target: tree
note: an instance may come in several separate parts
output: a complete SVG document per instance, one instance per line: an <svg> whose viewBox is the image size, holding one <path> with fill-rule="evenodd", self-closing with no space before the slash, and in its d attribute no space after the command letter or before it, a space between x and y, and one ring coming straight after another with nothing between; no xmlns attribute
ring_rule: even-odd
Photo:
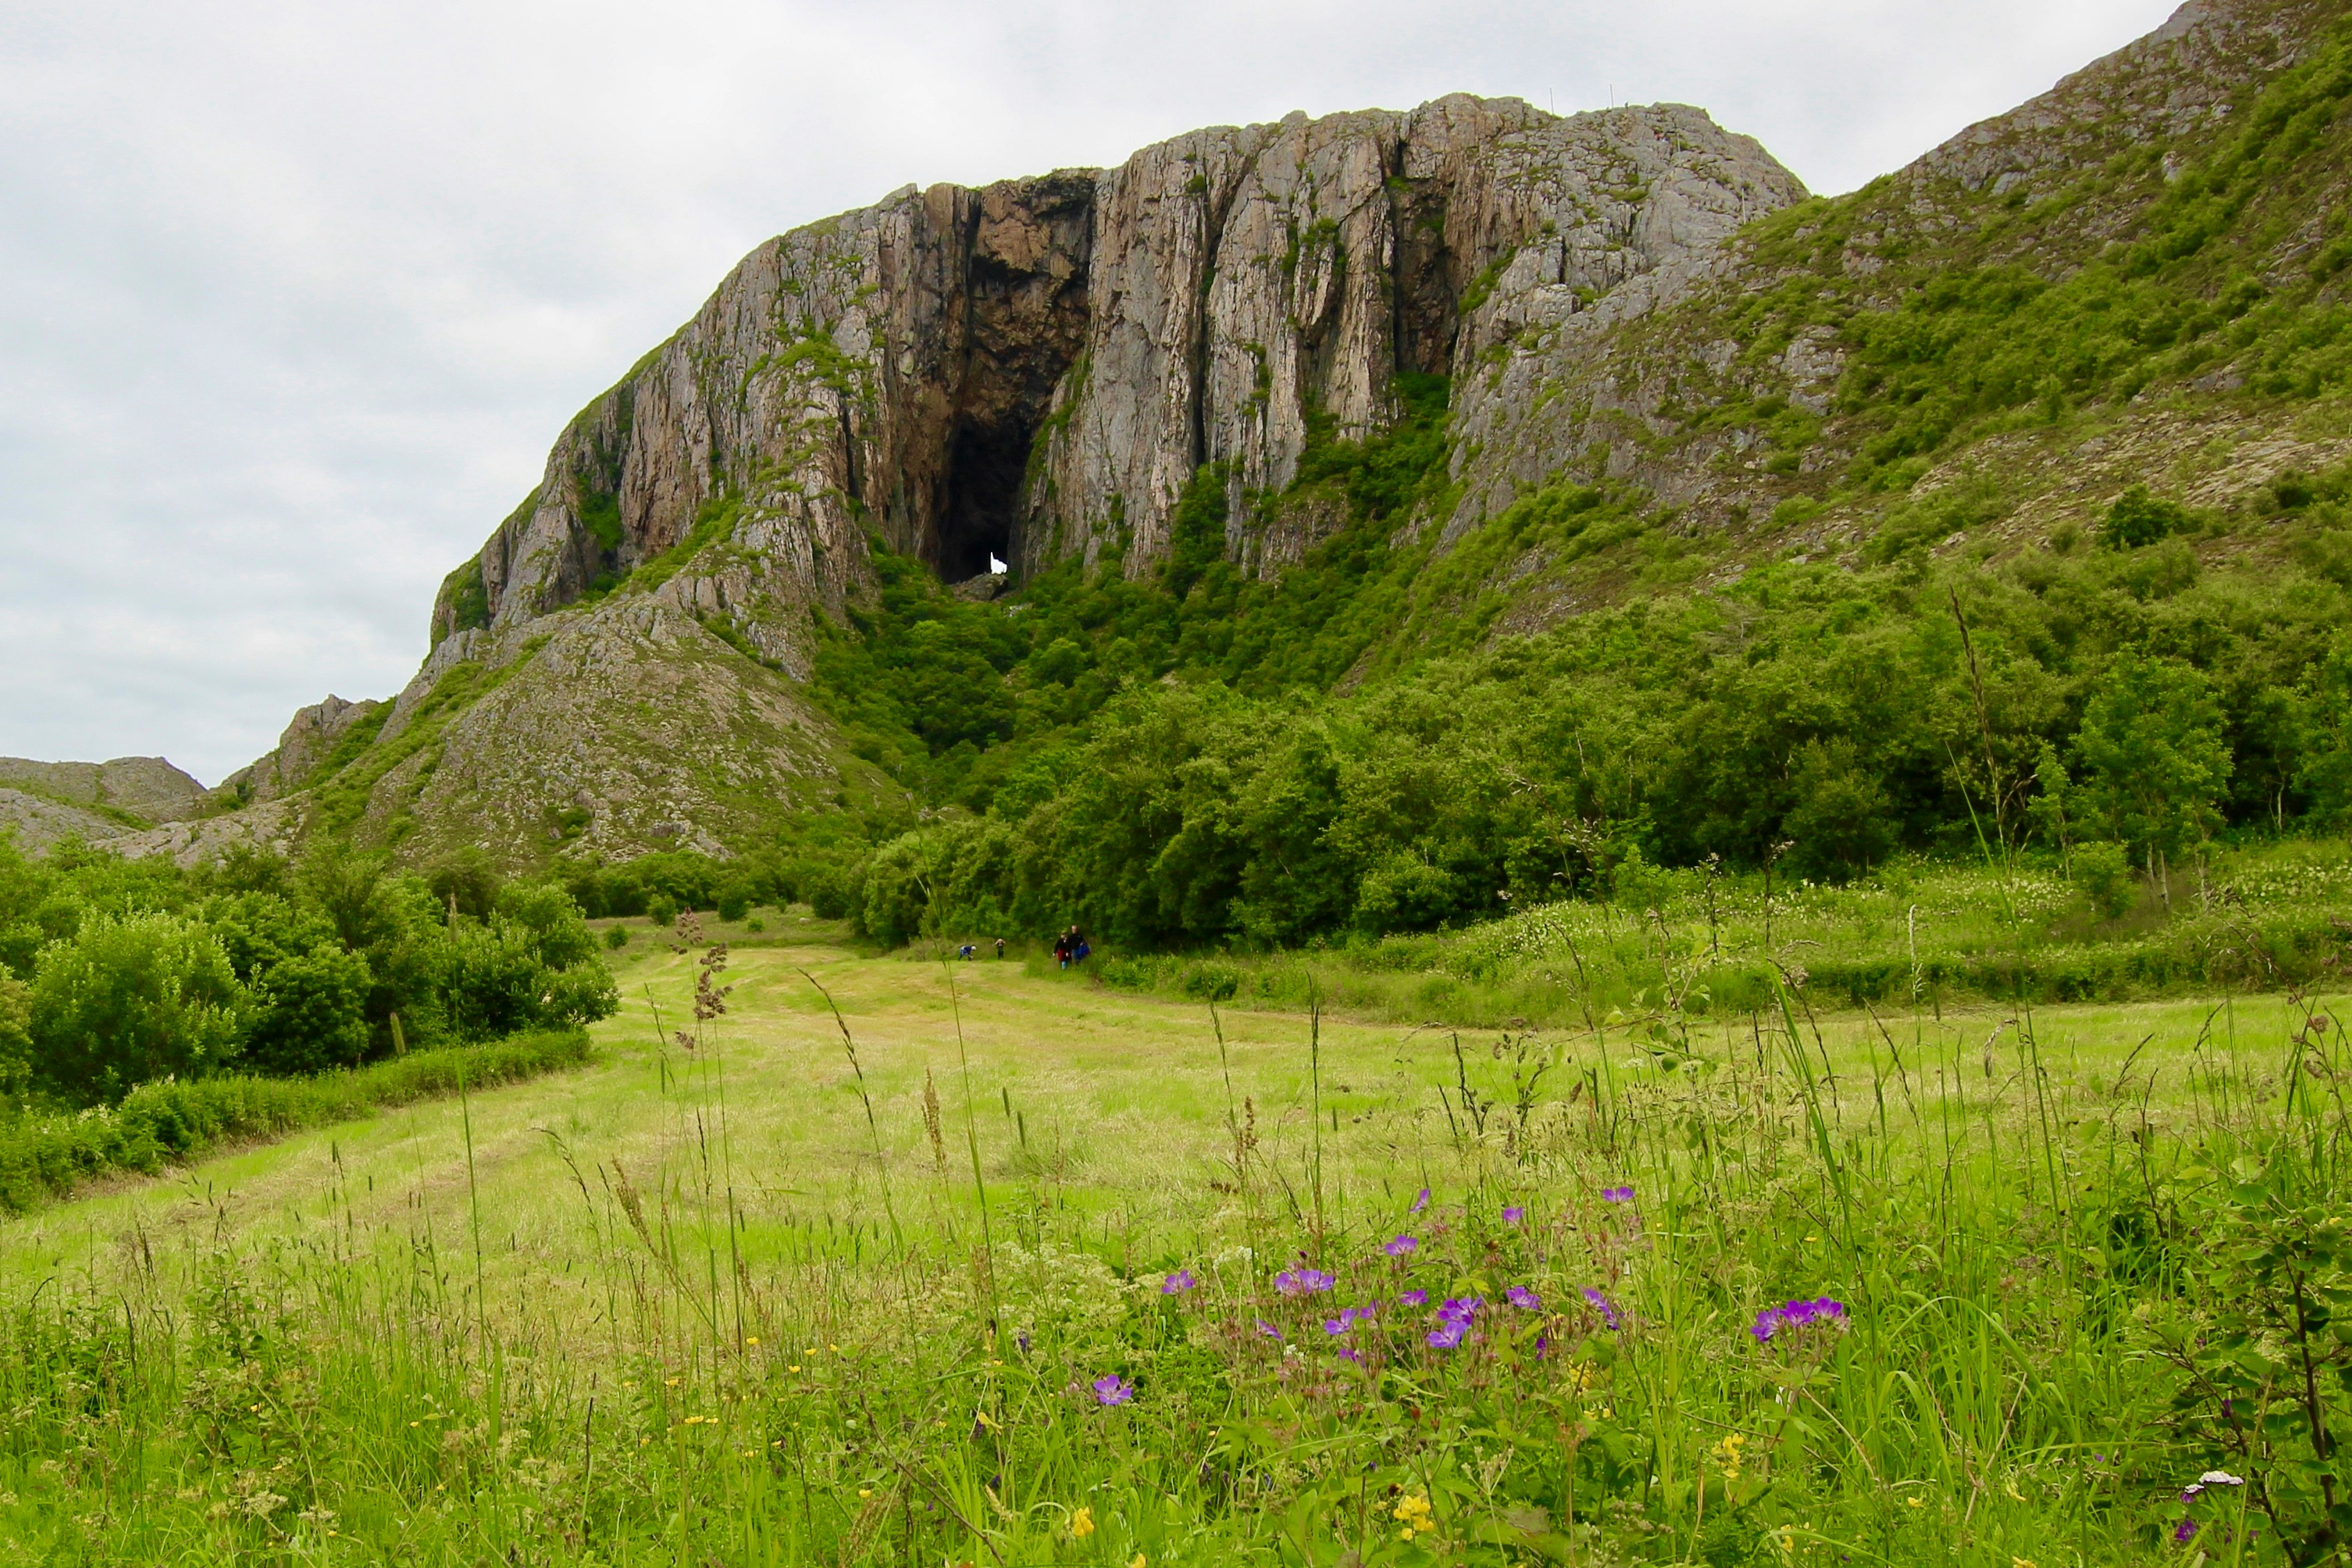
<svg viewBox="0 0 2352 1568"><path fill-rule="evenodd" d="M2188 665L2128 651L2119 656L2087 707L2074 746L2085 776L2072 792L2074 810L2099 823L2103 837L2131 846L2145 854L2158 873L2170 856L2205 839L2221 820L2216 805L2231 774L2231 758L2206 677Z"/></svg>
<svg viewBox="0 0 2352 1568"><path fill-rule="evenodd" d="M248 1000L218 939L202 926L174 915L154 912L122 916L92 915L73 938L46 946L37 960L29 1004L36 1082L63 1098L81 1104L117 1099L141 1082L172 1074L193 1077L217 1071L238 1055Z"/></svg>
<svg viewBox="0 0 2352 1568"><path fill-rule="evenodd" d="M2304 748L2296 780L2311 793L2314 813L2333 828L2352 827L2352 633L2341 634L2325 660L2313 672L2305 691L2303 736Z"/></svg>

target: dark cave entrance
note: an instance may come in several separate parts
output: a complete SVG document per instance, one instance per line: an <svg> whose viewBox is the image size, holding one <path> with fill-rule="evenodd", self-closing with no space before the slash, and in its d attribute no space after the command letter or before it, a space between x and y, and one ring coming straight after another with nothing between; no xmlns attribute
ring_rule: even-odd
<svg viewBox="0 0 2352 1568"><path fill-rule="evenodd" d="M1087 269L1092 240L1094 186L1091 173L1069 172L989 189L973 210L964 279L962 354L952 386L952 412L945 434L944 468L926 536L925 555L942 580L955 584L988 573L992 555L1017 573L1028 555L1024 487L1033 447L1048 417L1057 388L1082 351L1088 321Z"/></svg>
<svg viewBox="0 0 2352 1568"><path fill-rule="evenodd" d="M960 582L989 572L991 555L1009 565L1016 559L1015 539L1021 516L1024 476L1038 422L1012 411L992 421L960 415L950 434L945 501L935 527L933 566L944 582Z"/></svg>

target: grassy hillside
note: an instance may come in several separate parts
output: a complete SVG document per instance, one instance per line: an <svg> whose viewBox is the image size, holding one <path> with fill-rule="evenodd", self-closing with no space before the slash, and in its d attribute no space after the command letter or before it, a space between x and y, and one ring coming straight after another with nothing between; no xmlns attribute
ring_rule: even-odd
<svg viewBox="0 0 2352 1568"><path fill-rule="evenodd" d="M0 1453L0 1551L8 1560L1129 1563L1602 1561L2148 1562L2179 1542L2238 1542L2251 1563L2329 1541L2301 1405L2279 1383L2298 1343L2334 1364L2333 1340L2277 1339L2278 1256L2339 1291L2340 1032L2331 1013L2271 998L1814 1022L1801 1006L1693 1025L1672 1071L1633 1033L1447 1033L1168 1005L1010 963L937 966L859 957L804 920L723 956L633 944L620 979L637 1005L599 1030L599 1063L559 1081L391 1113L0 1226L1 1379L16 1416ZM2179 1494L2213 1468L2251 1483ZM1458 1334L1436 1308L1480 1297ZM1827 1298L1837 1315L1758 1316Z"/></svg>

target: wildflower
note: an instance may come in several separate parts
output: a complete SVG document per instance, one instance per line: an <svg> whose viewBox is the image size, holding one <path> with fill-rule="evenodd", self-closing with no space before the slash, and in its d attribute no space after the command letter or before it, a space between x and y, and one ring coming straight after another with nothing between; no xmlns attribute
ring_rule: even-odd
<svg viewBox="0 0 2352 1568"><path fill-rule="evenodd" d="M2186 1544L2198 1533L2199 1526L2193 1519L2185 1516L2179 1521L2173 1532L2173 1539L2177 1544Z"/></svg>
<svg viewBox="0 0 2352 1568"><path fill-rule="evenodd" d="M1255 1326L1261 1335L1279 1341L1284 1337L1280 1330L1275 1325L1262 1319L1257 1319Z"/></svg>
<svg viewBox="0 0 2352 1568"><path fill-rule="evenodd" d="M1759 1344L1769 1343L1776 1334L1802 1329L1816 1323L1828 1325L1843 1331L1846 1325L1846 1313L1842 1303L1827 1297L1811 1301L1791 1300L1776 1308L1769 1308L1759 1312L1749 1331Z"/></svg>
<svg viewBox="0 0 2352 1568"><path fill-rule="evenodd" d="M1084 1539L1095 1532L1096 1526L1092 1518L1090 1507L1082 1505L1073 1511L1069 1519L1068 1532L1073 1539Z"/></svg>
<svg viewBox="0 0 2352 1568"><path fill-rule="evenodd" d="M1440 1350L1451 1350L1459 1346L1466 1335L1469 1325L1466 1320L1444 1320L1439 1327L1429 1332L1424 1338L1430 1347Z"/></svg>
<svg viewBox="0 0 2352 1568"><path fill-rule="evenodd" d="M1520 1206L1507 1206L1501 1210L1501 1217L1506 1224L1517 1225L1523 1221L1525 1215L1525 1207Z"/></svg>
<svg viewBox="0 0 2352 1568"><path fill-rule="evenodd" d="M1429 1501L1425 1494L1416 1493L1402 1499L1391 1515L1401 1523L1399 1540L1410 1542L1417 1534L1433 1533L1436 1528L1432 1518Z"/></svg>
<svg viewBox="0 0 2352 1568"><path fill-rule="evenodd" d="M2195 1483L2189 1485L2180 1493L2180 1500L2188 1503L2210 1486L2241 1486L2245 1484L2243 1479L2216 1469L2203 1473Z"/></svg>
<svg viewBox="0 0 2352 1568"><path fill-rule="evenodd" d="M1336 1336L1345 1334L1351 1326L1351 1320L1344 1316L1325 1320L1323 1324L1324 1332L1328 1335Z"/></svg>
<svg viewBox="0 0 2352 1568"><path fill-rule="evenodd" d="M1167 1276L1161 1288L1162 1295L1176 1295L1197 1288L1198 1281L1189 1270L1180 1269Z"/></svg>
<svg viewBox="0 0 2352 1568"><path fill-rule="evenodd" d="M1540 1311L1542 1302L1536 1292L1523 1286L1514 1285L1507 1288L1506 1293L1507 1298L1513 1306L1525 1311Z"/></svg>
<svg viewBox="0 0 2352 1568"><path fill-rule="evenodd" d="M1630 1185L1603 1188L1601 1195L1604 1200L1612 1203L1631 1203L1634 1197L1634 1190Z"/></svg>
<svg viewBox="0 0 2352 1568"><path fill-rule="evenodd" d="M1111 1374L1096 1380L1092 1385L1094 1394L1099 1405L1106 1406L1116 1406L1131 1401L1135 1390L1117 1374Z"/></svg>
<svg viewBox="0 0 2352 1568"><path fill-rule="evenodd" d="M1417 1238L1408 1234L1401 1234L1383 1246L1382 1250L1392 1258L1402 1259L1414 1252L1419 1245Z"/></svg>
<svg viewBox="0 0 2352 1568"><path fill-rule="evenodd" d="M1128 1568L1147 1568L1148 1560L1145 1553L1139 1551L1128 1565Z"/></svg>
<svg viewBox="0 0 2352 1568"><path fill-rule="evenodd" d="M1278 1291L1286 1296L1295 1296L1324 1293L1332 1290L1336 1282L1334 1276L1328 1272L1302 1266L1277 1274L1274 1282Z"/></svg>
<svg viewBox="0 0 2352 1568"><path fill-rule="evenodd" d="M1737 1481L1743 1470L1743 1449L1747 1437L1744 1434L1735 1432L1727 1434L1710 1448L1710 1456L1726 1480Z"/></svg>
<svg viewBox="0 0 2352 1568"><path fill-rule="evenodd" d="M1431 1198L1430 1189L1424 1186L1419 1192L1408 1209L1408 1214L1418 1215L1427 1207Z"/></svg>
<svg viewBox="0 0 2352 1568"><path fill-rule="evenodd" d="M1601 1316L1605 1325L1612 1331L1621 1327L1622 1319L1619 1312L1602 1292L1593 1287L1582 1287L1580 1291L1587 1301Z"/></svg>
<svg viewBox="0 0 2352 1568"><path fill-rule="evenodd" d="M1441 1321L1456 1322L1467 1325L1483 1305L1483 1297L1450 1298L1442 1303L1437 1313Z"/></svg>
<svg viewBox="0 0 2352 1568"><path fill-rule="evenodd" d="M1338 1349L1337 1354L1342 1358L1360 1366L1363 1364L1361 1355L1353 1349L1343 1346Z"/></svg>
<svg viewBox="0 0 2352 1568"><path fill-rule="evenodd" d="M1425 1290L1415 1289L1403 1291L1398 1296L1398 1305L1407 1308L1417 1308L1426 1305L1429 1296Z"/></svg>

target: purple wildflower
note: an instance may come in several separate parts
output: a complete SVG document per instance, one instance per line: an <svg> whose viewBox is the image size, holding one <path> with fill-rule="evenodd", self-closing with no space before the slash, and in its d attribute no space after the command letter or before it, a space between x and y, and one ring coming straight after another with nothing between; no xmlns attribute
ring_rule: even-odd
<svg viewBox="0 0 2352 1568"><path fill-rule="evenodd" d="M1602 1188L1601 1196L1605 1201L1621 1204L1633 1202L1634 1198L1634 1190L1630 1185Z"/></svg>
<svg viewBox="0 0 2352 1568"><path fill-rule="evenodd" d="M1540 1311L1542 1301L1536 1292L1523 1286L1512 1285L1506 1290L1506 1297L1513 1306L1525 1311Z"/></svg>
<svg viewBox="0 0 2352 1568"><path fill-rule="evenodd" d="M1198 1281L1189 1270L1181 1269L1168 1275L1162 1285L1162 1295L1174 1295L1196 1289Z"/></svg>
<svg viewBox="0 0 2352 1568"><path fill-rule="evenodd" d="M1342 1358L1351 1363L1359 1365L1362 1365L1362 1358L1360 1354L1350 1348L1343 1346L1339 1348L1337 1354Z"/></svg>
<svg viewBox="0 0 2352 1568"><path fill-rule="evenodd" d="M2199 1526L2193 1519L2185 1516L2177 1525L2173 1533L2173 1539L2177 1544L2186 1544L2198 1533Z"/></svg>
<svg viewBox="0 0 2352 1568"><path fill-rule="evenodd" d="M1621 1326L1621 1316L1618 1311L1602 1292L1593 1287L1582 1287L1580 1292L1589 1304L1599 1313L1609 1329L1615 1330Z"/></svg>
<svg viewBox="0 0 2352 1568"><path fill-rule="evenodd" d="M1118 1375L1111 1374L1096 1380L1091 1386L1099 1405L1107 1407L1124 1405L1132 1399L1135 1390Z"/></svg>
<svg viewBox="0 0 2352 1568"><path fill-rule="evenodd" d="M1407 1308L1419 1308L1426 1305L1430 1296L1425 1290L1414 1289L1401 1292L1398 1298L1398 1305Z"/></svg>
<svg viewBox="0 0 2352 1568"><path fill-rule="evenodd" d="M1442 1321L1439 1327L1429 1332L1425 1337L1427 1344L1433 1348L1442 1350L1451 1350L1459 1346L1467 1333L1469 1325L1467 1320L1449 1320Z"/></svg>
<svg viewBox="0 0 2352 1568"><path fill-rule="evenodd" d="M1825 1297L1809 1301L1793 1299L1776 1308L1769 1308L1759 1312L1749 1331L1759 1344L1769 1343L1777 1333L1801 1329L1817 1322L1844 1328L1846 1316L1843 1303Z"/></svg>
<svg viewBox="0 0 2352 1568"><path fill-rule="evenodd" d="M1443 1322L1459 1324L1466 1329L1483 1304L1483 1297L1460 1298L1449 1298L1440 1305L1436 1314Z"/></svg>
<svg viewBox="0 0 2352 1568"><path fill-rule="evenodd" d="M1255 1321L1256 1331L1262 1335L1280 1342L1284 1337L1280 1330L1275 1325L1261 1318Z"/></svg>
<svg viewBox="0 0 2352 1568"><path fill-rule="evenodd" d="M1539 1333L1534 1342L1532 1349L1535 1359L1542 1359L1548 1353L1549 1347L1549 1335Z"/></svg>
<svg viewBox="0 0 2352 1568"><path fill-rule="evenodd" d="M1427 1207L1431 1198L1430 1189L1423 1187L1408 1208L1408 1214L1418 1215Z"/></svg>
<svg viewBox="0 0 2352 1568"><path fill-rule="evenodd" d="M1501 1217L1506 1224L1517 1225L1523 1221L1525 1215L1525 1207L1520 1206L1507 1206L1501 1210Z"/></svg>
<svg viewBox="0 0 2352 1568"><path fill-rule="evenodd" d="M1328 1335L1336 1336L1345 1334L1351 1326L1351 1320L1343 1315L1323 1321L1323 1331Z"/></svg>
<svg viewBox="0 0 2352 1568"><path fill-rule="evenodd" d="M1383 1245L1382 1250L1392 1258L1402 1259L1414 1252L1419 1245L1417 1238L1408 1234L1400 1234L1391 1241Z"/></svg>
<svg viewBox="0 0 2352 1568"><path fill-rule="evenodd" d="M1343 1319L1351 1322L1373 1321L1376 1317L1378 1302L1347 1308L1342 1314Z"/></svg>
<svg viewBox="0 0 2352 1568"><path fill-rule="evenodd" d="M1024 1355L1031 1350L1031 1339L1029 1334L1025 1330L1018 1333L1016 1336L1016 1341L1021 1351Z"/></svg>
<svg viewBox="0 0 2352 1568"><path fill-rule="evenodd" d="M1303 1266L1277 1274L1274 1281L1278 1291L1286 1296L1297 1296L1328 1292L1336 1283L1334 1277L1327 1272Z"/></svg>

